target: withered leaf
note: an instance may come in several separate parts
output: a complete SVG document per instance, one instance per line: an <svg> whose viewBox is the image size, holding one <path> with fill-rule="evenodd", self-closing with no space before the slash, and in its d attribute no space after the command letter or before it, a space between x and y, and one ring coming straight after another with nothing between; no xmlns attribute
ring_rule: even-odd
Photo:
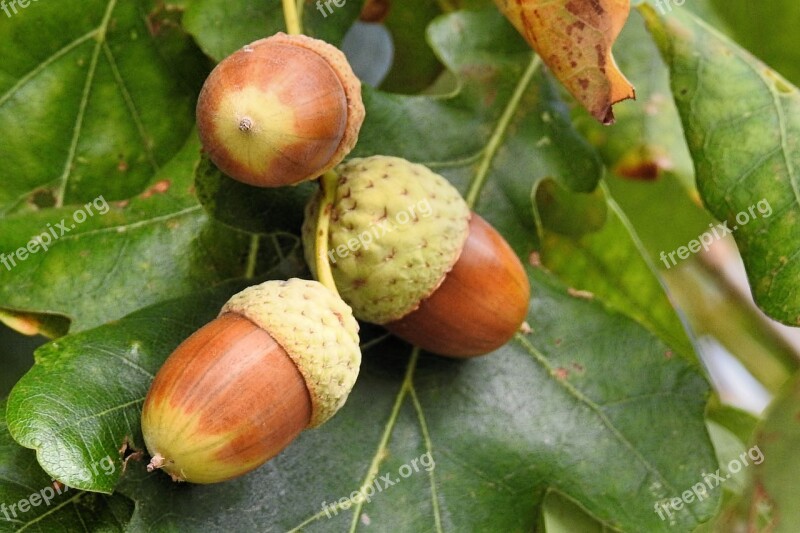
<svg viewBox="0 0 800 533"><path fill-rule="evenodd" d="M622 100L636 97L634 88L618 68L614 60L611 49L626 21L630 11L630 0L494 0L500 9L576 99L598 120L605 124L611 124L614 120L612 105Z"/></svg>

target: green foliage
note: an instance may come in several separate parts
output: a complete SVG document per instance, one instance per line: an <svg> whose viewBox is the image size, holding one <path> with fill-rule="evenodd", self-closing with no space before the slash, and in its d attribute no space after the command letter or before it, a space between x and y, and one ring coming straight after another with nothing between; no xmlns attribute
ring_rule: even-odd
<svg viewBox="0 0 800 533"><path fill-rule="evenodd" d="M735 231L758 303L773 318L795 326L800 316L800 242L797 232L800 104L797 88L711 26L714 1L661 14L651 7L632 14L616 50L620 66L637 86L640 101L616 105L617 125L602 128L580 111L518 34L489 1L394 2L387 24L399 49L384 87L363 89L367 118L352 156L393 155L428 165L453 183L502 234L527 265L532 291L526 330L493 354L472 360L450 360L421 352L364 323L364 362L357 385L343 411L319 429L305 432L274 460L244 477L213 486L173 484L165 474L145 472L139 413L151 380L175 346L215 316L229 295L259 280L310 275L298 247L302 211L316 184L270 190L253 189L223 176L203 154L193 126L197 89L215 62L248 42L285 29L280 3L214 0L35 2L12 17L0 16L0 132L0 252L16 258L12 268L0 264L0 318L13 325L21 315L56 338L35 351L35 363L0 404L0 504L16 504L18 516L0 516L0 530L173 531L332 531L364 529L399 531L706 531L752 519L790 531L796 469L797 385L787 389L754 434L754 418L718 404L702 371L691 330L665 288L659 253L672 251L707 230L714 217L735 223L735 215L767 197L774 212ZM768 460L665 521L653 510L657 502L678 496L751 445L754 437ZM797 82L786 34L757 43L743 3L723 14L729 33ZM305 32L338 45L362 8L351 0L325 18L311 1L300 2ZM18 503L51 486L54 479L71 487L64 495L21 513ZM31 362L4 346L3 368L26 368ZM427 454L436 465L401 477L402 468ZM47 250L17 254L53 227ZM350 503L353 491L381 485L369 502ZM710 213L696 202L695 182ZM623 181L622 174L656 181Z"/></svg>
<svg viewBox="0 0 800 533"><path fill-rule="evenodd" d="M686 131L686 136L696 167L698 188L711 212L732 231L742 254L756 301L768 315L789 325L800 325L800 291L797 281L800 276L800 234L797 230L800 214L800 91L775 72L702 21L680 11L666 19L658 19L653 10L645 10L651 28L672 72L672 88Z"/></svg>

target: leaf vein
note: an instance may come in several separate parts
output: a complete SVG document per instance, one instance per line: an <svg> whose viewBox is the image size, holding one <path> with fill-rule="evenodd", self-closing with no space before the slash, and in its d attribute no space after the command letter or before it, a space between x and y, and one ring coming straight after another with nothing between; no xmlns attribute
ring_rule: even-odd
<svg viewBox="0 0 800 533"><path fill-rule="evenodd" d="M159 170L159 166L155 159L152 149L152 143L148 141L148 135L140 114L120 72L112 52L107 43L103 43L103 50L121 94L139 134L148 159L155 173Z"/></svg>
<svg viewBox="0 0 800 533"><path fill-rule="evenodd" d="M678 490L662 475L660 471L647 460L632 443L611 421L599 406L570 383L563 380L556 380L568 393L595 412L602 422L620 443L629 450L634 458L649 472L656 477L662 482L664 487L674 494L679 494ZM546 358L522 335L516 334L515 339L528 353L552 375L556 371ZM694 510L689 509L694 517L698 518Z"/></svg>

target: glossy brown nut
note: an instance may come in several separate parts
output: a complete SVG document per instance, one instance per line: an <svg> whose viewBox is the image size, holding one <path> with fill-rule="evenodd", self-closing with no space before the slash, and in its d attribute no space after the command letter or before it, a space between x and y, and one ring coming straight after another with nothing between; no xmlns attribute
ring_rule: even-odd
<svg viewBox="0 0 800 533"><path fill-rule="evenodd" d="M166 471L176 480L198 483L213 483L239 476L259 466L280 452L308 425L311 415L311 400L303 377L284 349L265 331L244 317L229 312L219 317L193 334L176 349L156 376L143 406L142 428L146 445L153 458L152 466Z"/></svg>
<svg viewBox="0 0 800 533"><path fill-rule="evenodd" d="M519 329L527 314L530 296L530 285L523 266L515 253L499 233L479 215L473 213L469 225L469 234L460 256L439 287L412 312L400 319L385 325L388 330L399 337L426 350L443 355L462 357L482 355L497 349L509 341Z"/></svg>
<svg viewBox="0 0 800 533"><path fill-rule="evenodd" d="M235 52L219 63L206 80L199 97L197 107L198 131L204 148L213 162L225 173L237 180L254 186L271 187L290 185L316 178L341 162L354 146L365 114L358 80L341 51L329 44L306 36L279 34L256 41Z"/></svg>

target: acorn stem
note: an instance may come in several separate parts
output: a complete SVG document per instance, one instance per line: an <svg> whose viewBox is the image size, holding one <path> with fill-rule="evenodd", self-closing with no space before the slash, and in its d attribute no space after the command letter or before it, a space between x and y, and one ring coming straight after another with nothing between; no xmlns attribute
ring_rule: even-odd
<svg viewBox="0 0 800 533"><path fill-rule="evenodd" d="M330 170L320 177L319 181L321 189L320 202L316 229L315 250L315 264L318 281L338 296L338 291L332 274L328 257L329 234L331 213L335 200L335 195L338 184L339 176L334 170Z"/></svg>
<svg viewBox="0 0 800 533"><path fill-rule="evenodd" d="M164 458L160 453L156 453L151 459L151 460L147 466L147 472L151 472L162 467L166 462Z"/></svg>
<svg viewBox="0 0 800 533"><path fill-rule="evenodd" d="M302 34L302 27L295 0L283 0L283 10L287 31L288 34L293 35Z"/></svg>

